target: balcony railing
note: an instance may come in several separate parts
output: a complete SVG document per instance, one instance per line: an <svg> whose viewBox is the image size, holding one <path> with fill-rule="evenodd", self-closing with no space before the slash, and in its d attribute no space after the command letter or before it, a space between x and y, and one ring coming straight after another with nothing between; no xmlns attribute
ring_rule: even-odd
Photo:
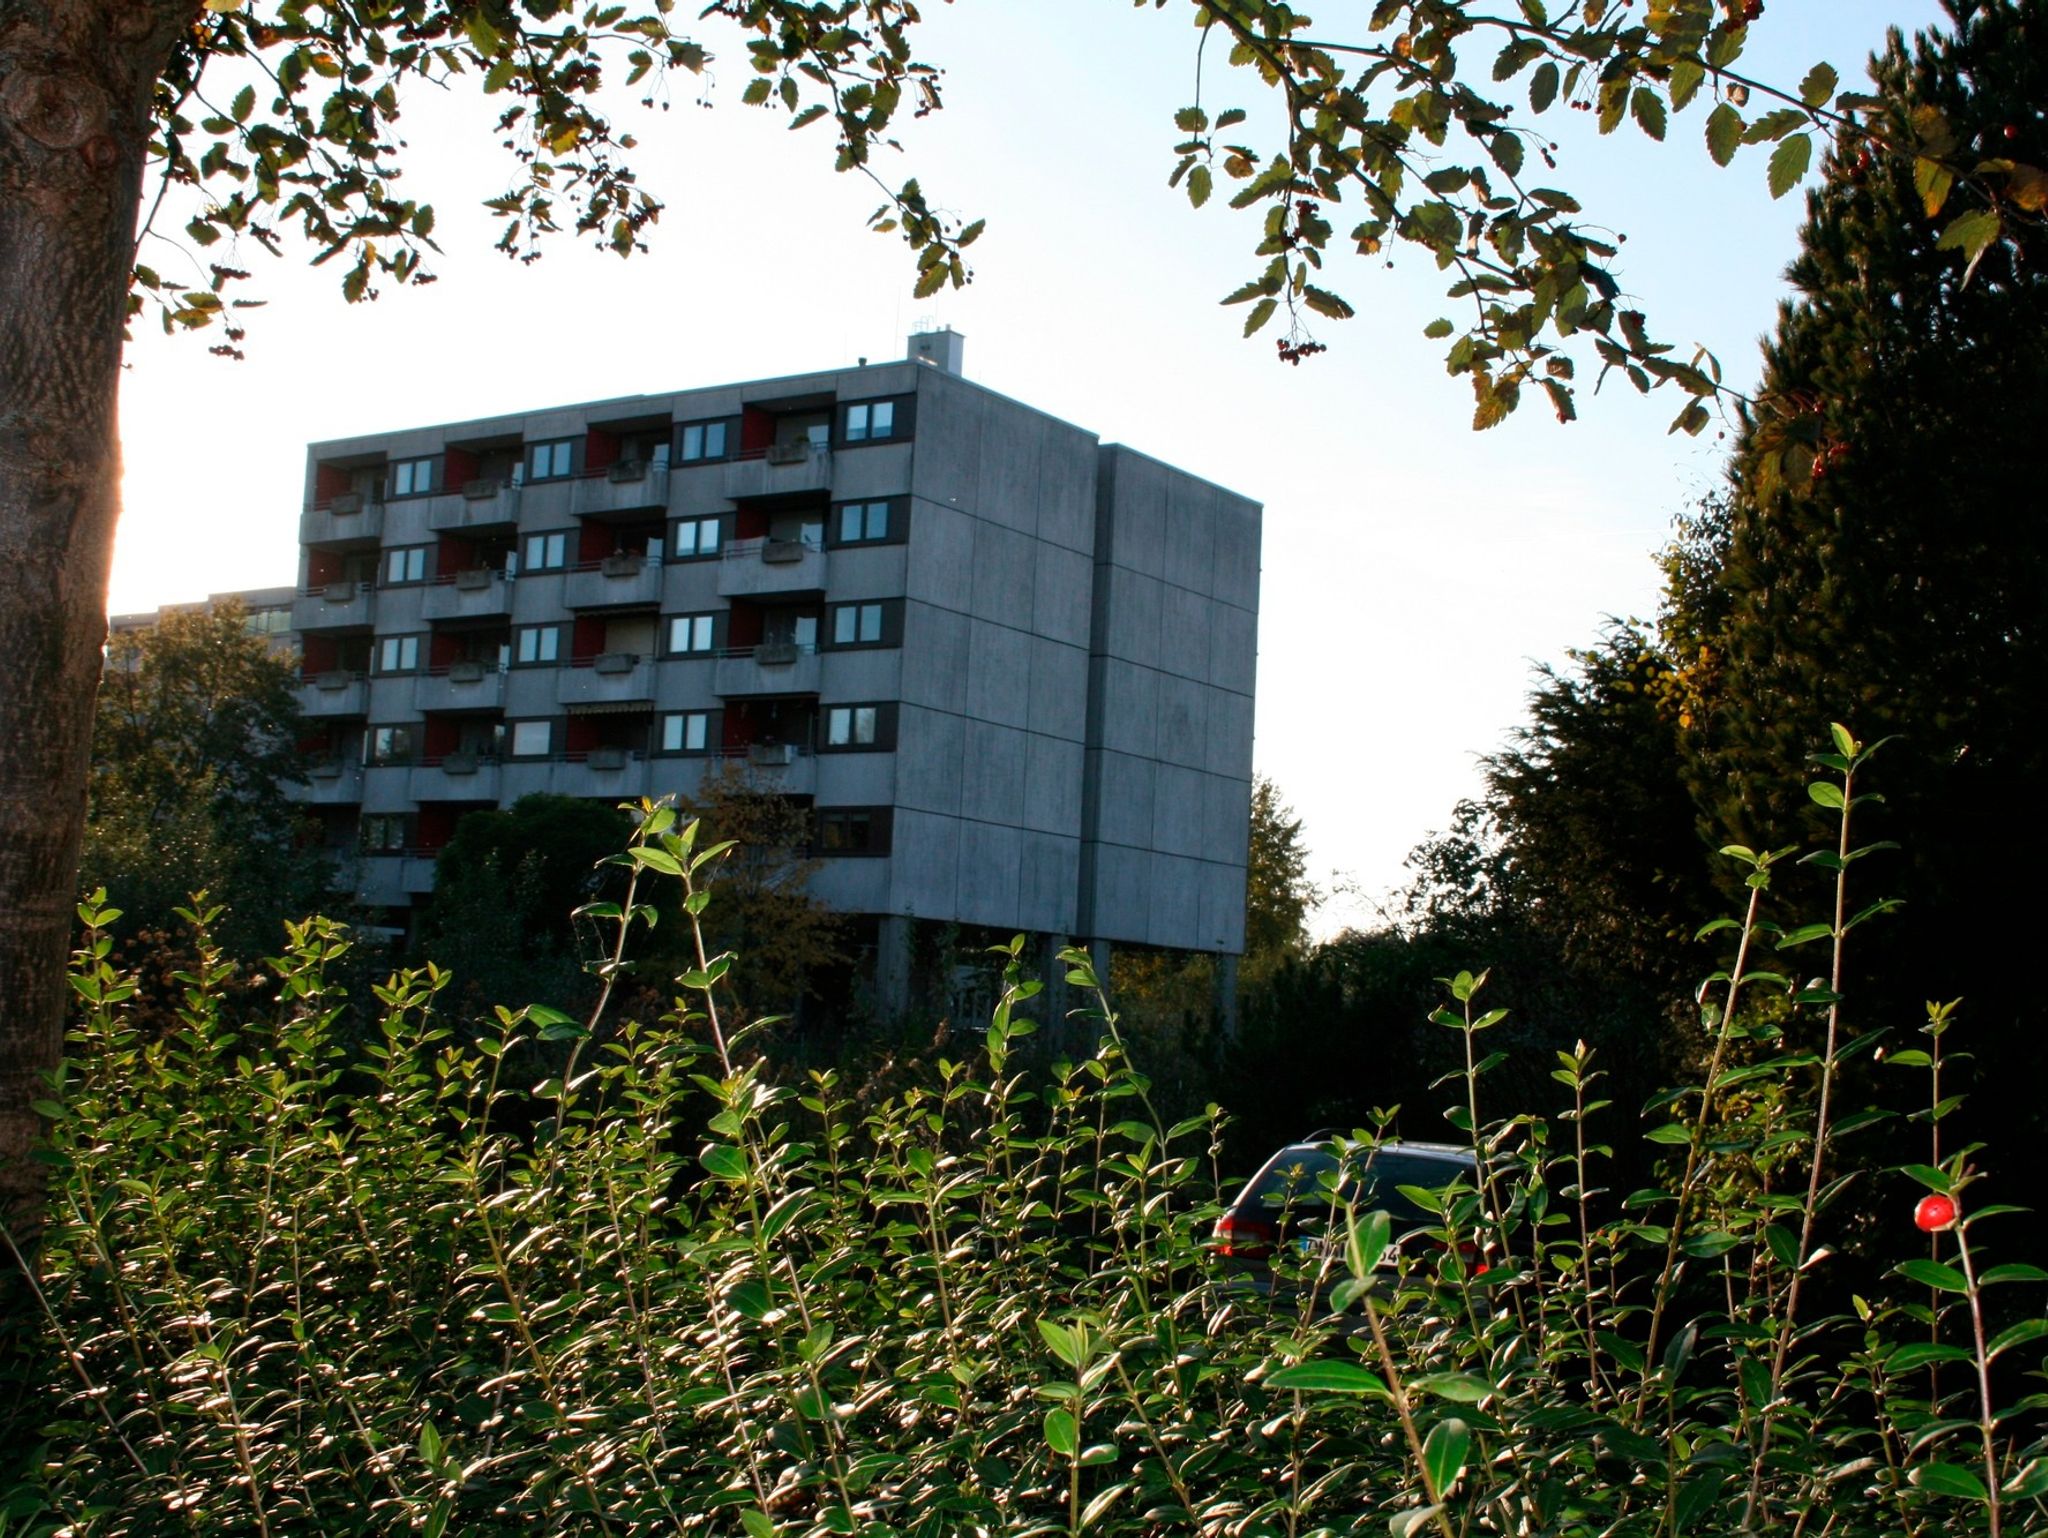
<svg viewBox="0 0 2048 1538"><path fill-rule="evenodd" d="M571 498L572 511L579 516L599 516L634 511L667 509L669 470L666 462L636 461L618 461L601 469L586 472L577 478Z"/></svg>
<svg viewBox="0 0 2048 1538"><path fill-rule="evenodd" d="M721 597L742 597L800 592L823 592L827 586L827 556L820 538L770 538L732 542L724 548L718 576L718 591Z"/></svg>
<svg viewBox="0 0 2048 1538"><path fill-rule="evenodd" d="M302 673L299 682L299 699L302 714L311 717L329 718L363 715L367 708L367 686L362 671L335 669L311 674Z"/></svg>
<svg viewBox="0 0 2048 1538"><path fill-rule="evenodd" d="M382 537L383 505L381 500L368 500L360 493L348 493L312 505L301 514L301 545L314 546L374 545Z"/></svg>
<svg viewBox="0 0 2048 1538"><path fill-rule="evenodd" d="M653 658L633 653L614 652L572 659L570 666L557 670L556 702L572 708L603 703L647 701L651 707L653 684Z"/></svg>
<svg viewBox="0 0 2048 1538"><path fill-rule="evenodd" d="M343 580L306 587L292 602L292 628L301 632L329 629L365 628L371 623L374 583L367 580Z"/></svg>
<svg viewBox="0 0 2048 1538"><path fill-rule="evenodd" d="M726 465L725 495L737 500L790 492L824 489L831 484L832 455L829 446L799 440L743 450Z"/></svg>
<svg viewBox="0 0 2048 1538"><path fill-rule="evenodd" d="M430 621L500 617L509 617L511 606L511 586L502 571L481 567L438 576L427 588L422 606L423 618Z"/></svg>
<svg viewBox="0 0 2048 1538"><path fill-rule="evenodd" d="M582 562L569 570L563 598L567 608L640 607L658 605L662 594L662 570L660 562L637 554L619 553L594 562Z"/></svg>
<svg viewBox="0 0 2048 1538"><path fill-rule="evenodd" d="M437 533L515 525L519 517L521 487L508 477L483 477L466 482L461 486L432 496L427 512L428 527Z"/></svg>
<svg viewBox="0 0 2048 1538"><path fill-rule="evenodd" d="M437 712L500 709L504 700L505 675L495 662L457 661L429 669L417 682L415 688L415 707L422 712Z"/></svg>
<svg viewBox="0 0 2048 1538"><path fill-rule="evenodd" d="M731 647L719 651L714 678L714 691L722 695L817 693L820 663L814 646L788 641L770 641L751 647Z"/></svg>

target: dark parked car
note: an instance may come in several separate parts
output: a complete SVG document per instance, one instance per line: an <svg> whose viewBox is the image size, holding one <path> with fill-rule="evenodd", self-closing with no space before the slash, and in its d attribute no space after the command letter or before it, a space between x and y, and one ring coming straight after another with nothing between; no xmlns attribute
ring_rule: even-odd
<svg viewBox="0 0 2048 1538"><path fill-rule="evenodd" d="M1288 1244L1308 1253L1334 1220L1341 1232L1342 1217L1322 1176L1344 1168L1336 1193L1363 1212L1381 1210L1389 1213L1391 1237L1397 1242L1415 1231L1437 1225L1438 1218L1398 1190L1403 1186L1441 1189L1460 1179L1468 1188L1476 1178L1476 1163L1471 1149L1445 1144L1392 1141L1373 1147L1349 1144L1343 1157L1325 1134L1281 1148L1252 1178L1214 1227L1213 1242L1218 1254L1232 1261L1234 1270L1266 1272L1275 1248Z"/></svg>

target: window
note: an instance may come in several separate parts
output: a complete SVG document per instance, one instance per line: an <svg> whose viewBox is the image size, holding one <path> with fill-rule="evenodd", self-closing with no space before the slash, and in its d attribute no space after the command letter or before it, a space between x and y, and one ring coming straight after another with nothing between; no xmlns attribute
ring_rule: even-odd
<svg viewBox="0 0 2048 1538"><path fill-rule="evenodd" d="M408 814L367 814L362 817L359 830L360 850L366 854L401 854L411 845L412 819Z"/></svg>
<svg viewBox="0 0 2048 1538"><path fill-rule="evenodd" d="M673 616L669 626L669 652L671 656L709 654L714 648L715 625L716 616L712 614Z"/></svg>
<svg viewBox="0 0 2048 1538"><path fill-rule="evenodd" d="M900 633L900 601L875 601L832 605L829 609L829 644L834 647L887 646L897 644Z"/></svg>
<svg viewBox="0 0 2048 1538"><path fill-rule="evenodd" d="M825 711L823 737L820 746L822 750L855 751L893 748L895 732L895 705L878 702L827 707Z"/></svg>
<svg viewBox="0 0 2048 1538"><path fill-rule="evenodd" d="M377 671L381 674L410 673L417 671L419 663L420 637L416 635L383 637L379 643L377 657Z"/></svg>
<svg viewBox="0 0 2048 1538"><path fill-rule="evenodd" d="M516 758L546 757L552 750L552 722L546 719L511 722L509 755Z"/></svg>
<svg viewBox="0 0 2048 1538"><path fill-rule="evenodd" d="M543 665L559 662L560 626L541 626L521 627L516 630L513 656L516 663L523 666Z"/></svg>
<svg viewBox="0 0 2048 1538"><path fill-rule="evenodd" d="M895 436L895 421L896 405L895 401L883 400L849 405L844 410L843 440L848 443L886 440Z"/></svg>
<svg viewBox="0 0 2048 1538"><path fill-rule="evenodd" d="M890 849L891 809L886 807L849 807L845 808L820 808L815 813L817 835L815 852L824 856L864 856L886 855Z"/></svg>
<svg viewBox="0 0 2048 1538"><path fill-rule="evenodd" d="M686 754L701 754L708 751L709 743L710 712L696 711L663 715L661 725L660 750L665 753Z"/></svg>
<svg viewBox="0 0 2048 1538"><path fill-rule="evenodd" d="M390 469L390 496L395 498L429 494L437 489L439 461L438 457L423 457L392 462Z"/></svg>
<svg viewBox="0 0 2048 1538"><path fill-rule="evenodd" d="M394 548L386 551L383 566L383 581L386 586L415 584L425 581L427 573L427 558L431 547L424 546Z"/></svg>
<svg viewBox="0 0 2048 1538"><path fill-rule="evenodd" d="M371 767L409 764L413 758L413 730L409 725L374 726L364 735L366 761Z"/></svg>
<svg viewBox="0 0 2048 1538"><path fill-rule="evenodd" d="M291 629L291 612L289 608L261 608L248 611L245 621L245 627L249 632L260 635L276 635L289 633Z"/></svg>
<svg viewBox="0 0 2048 1538"><path fill-rule="evenodd" d="M567 533L560 531L528 535L526 542L522 570L528 573L563 569L567 562Z"/></svg>
<svg viewBox="0 0 2048 1538"><path fill-rule="evenodd" d="M727 455L728 423L722 420L682 424L678 433L678 460L684 464L724 459Z"/></svg>
<svg viewBox="0 0 2048 1538"><path fill-rule="evenodd" d="M577 442L571 438L529 445L527 450L525 478L528 482L566 478L574 475Z"/></svg>
<svg viewBox="0 0 2048 1538"><path fill-rule="evenodd" d="M844 504L839 508L835 531L835 543L842 544L887 542L900 527L902 521L894 502L883 500Z"/></svg>
<svg viewBox="0 0 2048 1538"><path fill-rule="evenodd" d="M722 521L718 516L680 521L674 527L674 559L681 560L716 556L720 550L722 534Z"/></svg>

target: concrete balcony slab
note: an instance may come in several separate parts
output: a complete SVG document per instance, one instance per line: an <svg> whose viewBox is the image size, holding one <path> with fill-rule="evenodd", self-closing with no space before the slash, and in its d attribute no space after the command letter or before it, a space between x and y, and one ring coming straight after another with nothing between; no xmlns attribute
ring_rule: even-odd
<svg viewBox="0 0 2048 1538"><path fill-rule="evenodd" d="M756 647L732 649L717 659L713 685L714 692L722 696L812 694L819 692L820 662L814 648L772 643Z"/></svg>
<svg viewBox="0 0 2048 1538"><path fill-rule="evenodd" d="M431 497L427 511L427 527L437 532L485 531L509 529L517 524L521 505L521 489L504 481L483 480Z"/></svg>
<svg viewBox="0 0 2048 1538"><path fill-rule="evenodd" d="M372 622L374 597L372 584L342 581L301 592L292 602L292 627L301 633L353 629L367 629Z"/></svg>
<svg viewBox="0 0 2048 1538"><path fill-rule="evenodd" d="M438 763L412 767L408 791L415 802L495 802L498 798L499 765L494 761L477 759L474 755L449 754Z"/></svg>
<svg viewBox="0 0 2048 1538"><path fill-rule="evenodd" d="M304 716L315 719L361 717L367 714L368 686L363 674L347 671L332 671L307 677L297 690L300 709Z"/></svg>
<svg viewBox="0 0 2048 1538"><path fill-rule="evenodd" d="M667 464L621 462L605 470L583 475L576 482L570 499L575 516L605 518L638 513L658 513L667 510L669 474Z"/></svg>
<svg viewBox="0 0 2048 1538"><path fill-rule="evenodd" d="M556 703L573 710L601 705L642 703L652 710L654 662L652 658L623 653L608 653L591 660L588 664L576 664L556 670Z"/></svg>
<svg viewBox="0 0 2048 1538"><path fill-rule="evenodd" d="M803 541L766 539L738 542L727 546L719 565L718 594L726 598L825 591L827 587L827 553L821 548Z"/></svg>
<svg viewBox="0 0 2048 1538"><path fill-rule="evenodd" d="M372 547L380 541L383 527L383 504L365 499L360 493L351 493L303 511L300 525L301 545L331 548Z"/></svg>
<svg viewBox="0 0 2048 1538"><path fill-rule="evenodd" d="M495 667L472 663L456 663L441 672L420 676L415 683L414 707L421 712L461 712L498 711L504 708L505 674Z"/></svg>
<svg viewBox="0 0 2048 1538"><path fill-rule="evenodd" d="M510 617L512 601L511 585L501 573L483 567L437 580L425 588L422 603L422 617L428 621L440 621Z"/></svg>

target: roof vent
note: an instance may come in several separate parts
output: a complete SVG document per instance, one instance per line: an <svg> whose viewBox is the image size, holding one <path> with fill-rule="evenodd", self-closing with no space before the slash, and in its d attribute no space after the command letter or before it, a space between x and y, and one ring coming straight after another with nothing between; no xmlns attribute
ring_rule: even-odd
<svg viewBox="0 0 2048 1538"><path fill-rule="evenodd" d="M949 327L915 332L908 338L908 360L932 365L957 376L963 374L964 337Z"/></svg>

